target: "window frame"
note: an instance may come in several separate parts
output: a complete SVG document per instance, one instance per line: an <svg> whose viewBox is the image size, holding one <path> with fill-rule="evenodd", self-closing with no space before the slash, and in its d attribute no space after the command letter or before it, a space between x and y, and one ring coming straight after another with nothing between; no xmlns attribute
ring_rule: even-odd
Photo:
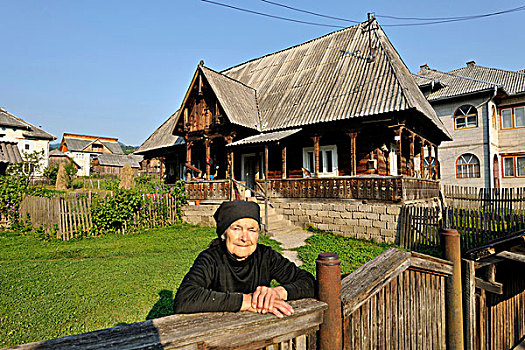
<svg viewBox="0 0 525 350"><path fill-rule="evenodd" d="M478 109L475 107L471 105L465 104L467 105L462 105L456 109L453 115L454 121L454 130L459 130L476 128L479 126L478 117ZM469 117L475 117L475 124L474 126L470 125L468 121ZM466 126L462 127L458 127L458 122L456 122L460 119L463 119ZM459 115L459 113L463 113L463 107L470 107L469 111L465 114ZM470 113L470 109L474 109L475 113Z"/></svg>
<svg viewBox="0 0 525 350"><path fill-rule="evenodd" d="M479 159L475 154L471 153L464 153L457 157L456 162L456 179L466 179L481 178L481 165ZM476 163L466 163L458 164L459 160L468 155L472 156L470 160L474 159L478 162ZM467 170L470 169L466 166L473 166L473 170L472 172L468 171L467 172L467 176L463 176L463 171L460 172L459 170L460 165L462 167L466 167Z"/></svg>
<svg viewBox="0 0 525 350"><path fill-rule="evenodd" d="M324 158L323 159L320 161L319 176L322 177L338 176L338 164L337 145L325 145L323 146L319 146L319 156ZM314 152L314 147L303 147L303 167L309 171L313 176L315 172L315 169L309 169L308 162L309 162L308 155L309 152ZM328 163L324 159L328 151L332 152L332 172L326 172L324 171ZM314 154L314 158L313 162L315 162L315 152ZM324 167L321 170L321 164Z"/></svg>
<svg viewBox="0 0 525 350"><path fill-rule="evenodd" d="M522 175L518 175L518 158L524 158L525 160L525 154L517 154L513 155L503 155L501 156L502 172L502 177L505 178L525 178L525 173ZM513 173L512 175L508 175L506 174L505 161L507 159L512 159L513 168Z"/></svg>
<svg viewBox="0 0 525 350"><path fill-rule="evenodd" d="M525 105L519 105L517 106L508 107L500 108L499 110L500 122L500 126L501 130L505 130L518 129L525 128ZM511 118L511 127L504 127L503 124L503 112L507 110L510 110L511 114L510 116ZM523 111L524 119L523 117L524 124L520 126L517 126L515 109L523 109Z"/></svg>

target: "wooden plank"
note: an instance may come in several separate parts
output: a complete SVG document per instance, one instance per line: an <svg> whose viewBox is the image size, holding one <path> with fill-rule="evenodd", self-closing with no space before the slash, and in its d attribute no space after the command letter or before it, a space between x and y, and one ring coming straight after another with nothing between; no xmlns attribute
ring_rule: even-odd
<svg viewBox="0 0 525 350"><path fill-rule="evenodd" d="M525 263L525 254L522 254L510 251L503 251L498 253L497 252L496 256L507 259L523 263Z"/></svg>
<svg viewBox="0 0 525 350"><path fill-rule="evenodd" d="M480 278L475 277L475 287L481 289L482 289L494 294L503 294L503 285L502 283L486 281Z"/></svg>
<svg viewBox="0 0 525 350"><path fill-rule="evenodd" d="M475 298L475 290L476 286L475 279L475 263L470 260L462 259L463 267L463 294L464 316L465 342L465 350L475 350L476 317Z"/></svg>

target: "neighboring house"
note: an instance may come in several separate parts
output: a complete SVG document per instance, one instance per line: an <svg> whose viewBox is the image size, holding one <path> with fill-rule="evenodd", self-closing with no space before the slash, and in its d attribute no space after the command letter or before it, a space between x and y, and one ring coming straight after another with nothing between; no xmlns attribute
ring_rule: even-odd
<svg viewBox="0 0 525 350"><path fill-rule="evenodd" d="M58 150L71 158L74 162L80 166L77 173L78 176L89 176L91 173L91 162L101 154L124 155L121 147L118 142L117 138L102 137L74 134L64 133L61 143Z"/></svg>
<svg viewBox="0 0 525 350"><path fill-rule="evenodd" d="M50 166L55 165L60 165L58 164L65 163L67 164L71 163L77 170L81 167L76 162L67 155L57 149L55 149L49 153L49 164Z"/></svg>
<svg viewBox="0 0 525 350"><path fill-rule="evenodd" d="M442 72L423 65L418 73L413 75L416 81L447 129L451 132L453 141L445 142L440 146L439 157L442 183L489 188L498 187L525 187L525 73L480 66L471 61L465 67L447 72Z"/></svg>
<svg viewBox="0 0 525 350"><path fill-rule="evenodd" d="M364 175L437 177L437 169L434 165L440 143L451 139L446 129L412 78L407 68L377 22L373 20L240 64L220 72L210 69L202 62L198 65L179 110L151 135L136 153L144 154L145 158L162 157L169 166L170 179L184 176L188 179L197 176L219 179L233 177L244 181L252 188L256 179L264 177L265 147L268 152L269 179L307 177L332 177Z"/></svg>
<svg viewBox="0 0 525 350"><path fill-rule="evenodd" d="M112 154L104 153L96 156L96 157L92 162L92 174L109 174L119 176L123 167L126 163L130 164L131 168L136 176L141 167L140 163L143 159L143 157L138 155L128 155Z"/></svg>
<svg viewBox="0 0 525 350"><path fill-rule="evenodd" d="M184 138L173 135L172 131L175 125L176 117L176 112L152 133L134 153L135 154L144 156L143 172L147 175L159 175L160 178L164 177L167 183L173 183L178 179L183 177L183 168L178 165L184 162L183 153L185 145Z"/></svg>
<svg viewBox="0 0 525 350"><path fill-rule="evenodd" d="M16 116L8 112L4 108L0 108L0 142L12 142L16 143L20 154L23 158L24 153L31 153L35 151L42 152L42 159L39 168L39 172L35 173L36 176L41 176L43 170L48 164L49 142L56 139L56 137Z"/></svg>

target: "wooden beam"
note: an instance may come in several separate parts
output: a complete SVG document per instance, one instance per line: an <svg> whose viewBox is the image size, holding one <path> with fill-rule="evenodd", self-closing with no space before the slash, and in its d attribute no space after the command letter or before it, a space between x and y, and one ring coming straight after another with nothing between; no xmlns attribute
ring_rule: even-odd
<svg viewBox="0 0 525 350"><path fill-rule="evenodd" d="M314 142L314 156L315 162L314 169L314 177L319 177L319 150L320 136L317 135L313 137L312 138Z"/></svg>
<svg viewBox="0 0 525 350"><path fill-rule="evenodd" d="M475 350L476 330L476 323L477 325L476 316L475 273L475 262L471 260L462 259L463 271L462 270L463 278L463 298L465 330L465 350Z"/></svg>
<svg viewBox="0 0 525 350"><path fill-rule="evenodd" d="M421 178L425 178L425 174L424 159L424 150L425 142L423 138L421 136L420 139L420 143L421 141L420 150L420 168Z"/></svg>
<svg viewBox="0 0 525 350"><path fill-rule="evenodd" d="M398 166L397 164L398 174L396 175L401 175L403 174L402 167L402 135L403 127L398 128L396 131L397 156L397 160Z"/></svg>
<svg viewBox="0 0 525 350"><path fill-rule="evenodd" d="M286 145L282 145L282 179L286 179L287 177L287 163L286 165L287 159L287 149Z"/></svg>
<svg viewBox="0 0 525 350"><path fill-rule="evenodd" d="M186 140L186 164L190 164L191 166L191 148L193 144L193 141ZM191 174L189 170L188 170L186 174L187 181L190 181L191 179Z"/></svg>
<svg viewBox="0 0 525 350"><path fill-rule="evenodd" d="M485 280L475 277L475 282L476 288L482 289L488 292L490 292L494 294L503 294L503 287L502 283L485 281Z"/></svg>
<svg viewBox="0 0 525 350"><path fill-rule="evenodd" d="M211 140L209 139L205 139L205 143L204 141L205 146L206 166L206 179L209 180L210 178L211 170L210 166L211 156Z"/></svg>
<svg viewBox="0 0 525 350"><path fill-rule="evenodd" d="M409 158L410 170L409 175L413 177L414 175L415 170L414 168L415 148L414 150L415 142L415 134L412 132L410 132L410 160Z"/></svg>
<svg viewBox="0 0 525 350"><path fill-rule="evenodd" d="M350 137L350 175L355 176L356 174L356 167L357 162L356 157L356 144L357 132L352 132L348 134Z"/></svg>
<svg viewBox="0 0 525 350"><path fill-rule="evenodd" d="M436 145L434 145L434 163L435 175L434 179L437 180L439 179L439 170L438 153L438 146Z"/></svg>
<svg viewBox="0 0 525 350"><path fill-rule="evenodd" d="M525 263L525 255L509 251L502 251L502 252L495 254L499 257L523 263Z"/></svg>

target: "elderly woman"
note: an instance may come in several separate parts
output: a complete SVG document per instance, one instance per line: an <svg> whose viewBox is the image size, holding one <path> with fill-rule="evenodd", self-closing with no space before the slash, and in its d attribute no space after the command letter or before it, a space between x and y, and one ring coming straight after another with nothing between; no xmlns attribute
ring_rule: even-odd
<svg viewBox="0 0 525 350"><path fill-rule="evenodd" d="M314 277L308 272L301 269L270 247L258 243L260 220L259 205L253 202L235 201L231 202L223 202L214 214L217 226L216 232L219 238L214 240L208 249L200 253L178 289L174 303L175 313L239 311L247 311L263 313L272 313L280 318L284 315L291 315L294 311L286 301L314 296ZM274 279L281 284L276 287L270 287L270 283Z"/></svg>

